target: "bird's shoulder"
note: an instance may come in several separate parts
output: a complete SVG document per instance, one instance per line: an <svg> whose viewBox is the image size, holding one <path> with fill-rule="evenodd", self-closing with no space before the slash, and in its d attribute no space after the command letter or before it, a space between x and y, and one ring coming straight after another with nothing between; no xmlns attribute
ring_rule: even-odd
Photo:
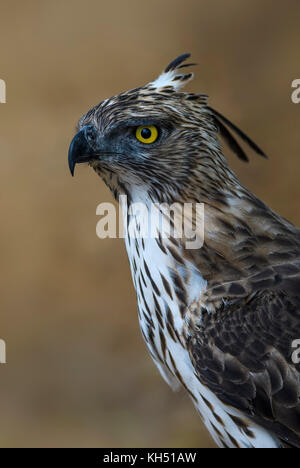
<svg viewBox="0 0 300 468"><path fill-rule="evenodd" d="M293 359L295 350L294 345L300 338L300 262L270 266L239 286L233 282L226 285L225 289L228 293L227 299L222 301L215 309L198 311L198 320L190 321L188 348L196 373L200 381L216 394L224 403L243 411L251 418L277 435L281 440L294 446L300 446L300 364Z"/></svg>

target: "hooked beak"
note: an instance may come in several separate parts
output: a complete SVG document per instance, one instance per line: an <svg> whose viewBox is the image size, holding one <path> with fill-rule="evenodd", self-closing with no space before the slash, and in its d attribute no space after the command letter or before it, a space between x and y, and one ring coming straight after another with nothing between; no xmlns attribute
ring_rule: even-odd
<svg viewBox="0 0 300 468"><path fill-rule="evenodd" d="M97 153L95 147L97 136L96 129L92 126L85 126L75 135L70 145L68 155L68 161L71 174L74 176L75 166L79 163L86 163L92 160L97 159Z"/></svg>

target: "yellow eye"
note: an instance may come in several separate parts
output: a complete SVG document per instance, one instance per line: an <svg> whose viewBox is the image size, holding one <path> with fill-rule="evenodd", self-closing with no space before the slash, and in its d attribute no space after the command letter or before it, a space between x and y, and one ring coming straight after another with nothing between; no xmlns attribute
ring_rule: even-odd
<svg viewBox="0 0 300 468"><path fill-rule="evenodd" d="M150 144L155 142L157 140L158 136L158 128L152 125L150 126L139 126L136 130L136 138L141 142L146 144Z"/></svg>

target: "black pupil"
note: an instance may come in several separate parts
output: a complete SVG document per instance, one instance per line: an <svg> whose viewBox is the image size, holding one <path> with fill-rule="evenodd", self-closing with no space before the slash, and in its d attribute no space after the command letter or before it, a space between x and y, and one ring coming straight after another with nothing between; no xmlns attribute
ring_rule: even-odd
<svg viewBox="0 0 300 468"><path fill-rule="evenodd" d="M141 135L143 139L149 139L151 137L152 133L152 131L148 128L143 128L141 132Z"/></svg>

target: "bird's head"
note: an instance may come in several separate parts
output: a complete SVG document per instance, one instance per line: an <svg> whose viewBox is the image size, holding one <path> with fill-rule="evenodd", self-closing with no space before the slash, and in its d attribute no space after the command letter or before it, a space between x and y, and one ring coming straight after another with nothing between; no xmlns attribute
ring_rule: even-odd
<svg viewBox="0 0 300 468"><path fill-rule="evenodd" d="M145 189L152 198L159 200L191 198L196 186L204 186L208 183L212 186L225 179L225 173L232 174L222 153L218 137L219 131L240 158L246 159L246 155L227 129L225 124L238 131L228 120L207 106L207 95L187 93L181 90L193 77L192 73L181 73L182 69L194 64L182 64L191 55L185 54L172 61L159 77L145 86L122 93L106 100L89 110L79 121L78 132L73 139L69 151L69 166L73 175L76 163L89 163L117 196L121 191L129 194L133 190ZM247 138L241 131L240 136ZM218 175L217 167L221 168Z"/></svg>

